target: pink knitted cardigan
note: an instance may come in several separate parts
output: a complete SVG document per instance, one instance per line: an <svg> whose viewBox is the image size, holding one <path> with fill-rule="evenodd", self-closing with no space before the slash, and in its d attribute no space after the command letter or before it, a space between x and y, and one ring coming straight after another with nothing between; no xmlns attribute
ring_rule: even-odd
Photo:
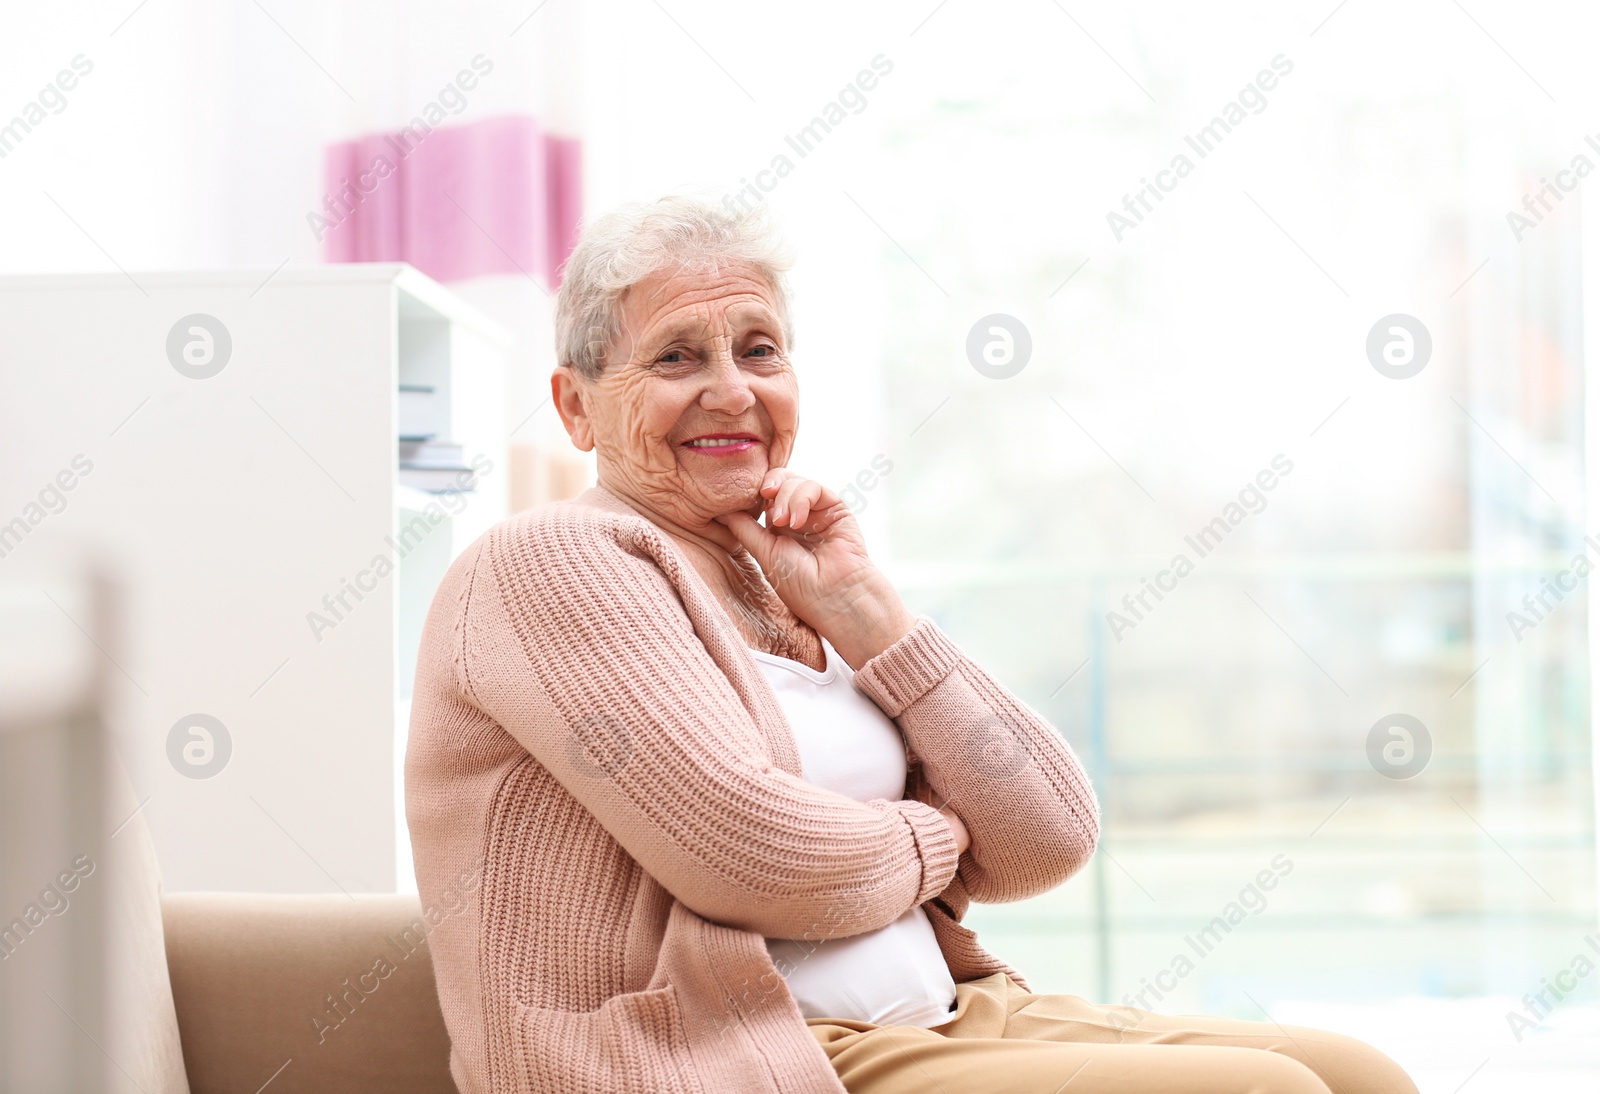
<svg viewBox="0 0 1600 1094"><path fill-rule="evenodd" d="M407 816L456 1083L462 1092L731 1093L844 1091L767 953L763 937L819 939L872 931L923 904L956 982L1002 971L1027 985L959 922L970 901L1013 901L1054 888L1088 860L1098 835L1098 806L1085 772L1055 730L964 655L927 619L856 674L856 685L901 726L912 762L911 796L955 803L972 836L969 852L957 856L949 823L923 800L857 802L805 782L795 743L775 697L735 628L680 548L659 528L599 487L578 499L525 512L492 528L454 562L433 601L421 640L406 766Z"/></svg>

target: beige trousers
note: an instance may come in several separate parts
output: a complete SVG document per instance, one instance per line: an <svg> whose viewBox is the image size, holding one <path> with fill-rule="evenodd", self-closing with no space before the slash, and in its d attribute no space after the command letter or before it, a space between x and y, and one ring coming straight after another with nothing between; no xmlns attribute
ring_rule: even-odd
<svg viewBox="0 0 1600 1094"><path fill-rule="evenodd" d="M1417 1094L1417 1087L1393 1060L1357 1039L1312 1029L1197 1015L1167 1016L1120 1006L1098 1006L1071 995L1037 995L1024 991L1002 973L957 985L956 1017L938 1027L884 1026L839 1019L812 1019L807 1022L850 1094L1204 1094Z"/></svg>

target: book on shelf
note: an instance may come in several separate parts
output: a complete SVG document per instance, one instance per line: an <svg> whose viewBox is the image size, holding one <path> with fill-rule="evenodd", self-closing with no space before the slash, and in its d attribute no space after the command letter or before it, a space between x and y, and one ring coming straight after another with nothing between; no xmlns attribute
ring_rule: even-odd
<svg viewBox="0 0 1600 1094"><path fill-rule="evenodd" d="M465 466L463 446L459 443L437 440L414 441L403 439L399 442L399 463L402 468L428 468L457 469Z"/></svg>
<svg viewBox="0 0 1600 1094"><path fill-rule="evenodd" d="M476 471L465 463L463 446L458 443L436 440L412 441L402 439L399 443L399 481L401 485L433 493L466 492L476 489Z"/></svg>
<svg viewBox="0 0 1600 1094"><path fill-rule="evenodd" d="M470 492L476 489L476 472L471 468L400 468L398 474L399 485L430 493L459 493Z"/></svg>

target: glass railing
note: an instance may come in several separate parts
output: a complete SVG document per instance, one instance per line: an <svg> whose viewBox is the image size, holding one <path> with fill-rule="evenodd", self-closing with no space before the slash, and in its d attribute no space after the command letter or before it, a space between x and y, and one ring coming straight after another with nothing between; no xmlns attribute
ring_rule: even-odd
<svg viewBox="0 0 1600 1094"><path fill-rule="evenodd" d="M1156 569L1158 560L978 567L899 563L890 571L914 608L939 620L968 651L1056 725L1091 771L1104 815L1100 852L1082 873L1055 891L1015 905L974 906L968 919L991 949L1026 973L1036 988L1155 1008L1260 1015L1256 1007L1287 999L1366 1001L1411 995L1519 997L1570 964L1596 926L1596 856L1586 599L1581 587L1519 634L1503 618L1511 600L1569 564L1570 551L1488 562L1468 552L1214 558L1115 639L1105 614ZM1390 732L1369 752L1375 726L1397 712L1418 719L1427 733L1425 766L1405 778L1406 745Z"/></svg>

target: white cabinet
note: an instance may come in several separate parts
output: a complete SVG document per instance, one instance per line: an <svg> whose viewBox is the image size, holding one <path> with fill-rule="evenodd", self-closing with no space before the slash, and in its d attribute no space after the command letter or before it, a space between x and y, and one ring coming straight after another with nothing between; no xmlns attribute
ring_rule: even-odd
<svg viewBox="0 0 1600 1094"><path fill-rule="evenodd" d="M0 278L0 563L86 541L97 549L125 589L127 629L119 646L115 721L171 889L383 891L412 884L398 791L417 637L434 588L455 554L506 513L505 334L435 283L404 265L366 264L266 271ZM433 495L401 486L397 470L398 390L401 383L435 388L441 429L479 468L473 493Z"/></svg>

